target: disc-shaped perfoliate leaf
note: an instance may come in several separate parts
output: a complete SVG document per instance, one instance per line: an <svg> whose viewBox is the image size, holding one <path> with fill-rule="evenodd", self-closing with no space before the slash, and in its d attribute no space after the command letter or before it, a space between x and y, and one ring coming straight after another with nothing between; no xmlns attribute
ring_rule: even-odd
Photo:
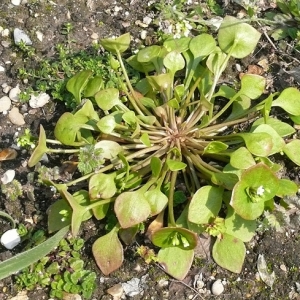
<svg viewBox="0 0 300 300"><path fill-rule="evenodd" d="M185 61L183 57L180 53L175 50L171 52L170 52L164 57L163 62L164 66L174 74L176 73L176 71L183 69L185 65Z"/></svg>
<svg viewBox="0 0 300 300"><path fill-rule="evenodd" d="M108 199L114 196L117 190L115 182L116 173L107 174L101 173L99 173L92 176L89 181L89 195L91 199Z"/></svg>
<svg viewBox="0 0 300 300"><path fill-rule="evenodd" d="M284 146L285 146L285 143L281 136L269 125L267 124L260 124L253 132L255 133L264 132L268 134L272 137L272 141L273 145L269 155L270 155L281 152L282 151Z"/></svg>
<svg viewBox="0 0 300 300"><path fill-rule="evenodd" d="M189 44L189 48L191 52L193 55L194 59L199 58L203 59L211 53L216 50L216 42L214 38L210 35L205 33L192 38Z"/></svg>
<svg viewBox="0 0 300 300"><path fill-rule="evenodd" d="M262 132L258 133L240 133L236 134L236 135L241 137L244 141L248 150L253 154L257 156L260 156L265 157L267 156L271 153L273 146L272 138L268 133Z"/></svg>
<svg viewBox="0 0 300 300"><path fill-rule="evenodd" d="M297 140L294 140L285 145L284 149L283 147L283 152L287 155L289 159L299 166L300 166L300 140L296 139Z"/></svg>
<svg viewBox="0 0 300 300"><path fill-rule="evenodd" d="M145 197L147 200L150 206L151 210L151 215L153 216L158 214L166 207L168 202L168 198L165 194L160 191L160 187L158 187L152 190L148 190L145 194Z"/></svg>
<svg viewBox="0 0 300 300"><path fill-rule="evenodd" d="M94 108L93 103L89 100L87 100L84 104L74 115L80 124L81 123L85 123L89 121L89 120L93 120L98 121L99 119L98 113L94 110Z"/></svg>
<svg viewBox="0 0 300 300"><path fill-rule="evenodd" d="M223 72L224 68L225 70L226 65L223 65L227 55L221 51L219 50L221 49L217 48L217 51L213 53L210 54L206 62L206 65L210 71L214 74L218 72ZM223 67L223 69L220 68Z"/></svg>
<svg viewBox="0 0 300 300"><path fill-rule="evenodd" d="M221 209L222 201L223 189L221 188L210 186L203 186L195 193L190 203L188 214L188 221L198 224L204 224L209 223L210 219L216 217Z"/></svg>
<svg viewBox="0 0 300 300"><path fill-rule="evenodd" d="M174 227L165 227L167 228L162 228L155 231L153 233L151 236L151 240L153 244L157 246L162 248L173 247L178 247L184 250L190 250L195 248L197 244L197 235L193 232L189 230L184 228Z"/></svg>
<svg viewBox="0 0 300 300"><path fill-rule="evenodd" d="M90 204L90 200L88 191L84 190L79 190L73 194L73 196L79 205L80 204L82 206L88 206ZM82 219L85 221L91 218L92 216L92 211L90 210L86 212L85 212Z"/></svg>
<svg viewBox="0 0 300 300"><path fill-rule="evenodd" d="M194 250L183 250L177 247L167 247L169 248L160 249L157 256L158 260L158 262L162 265L165 272L175 278L179 280L183 280L186 276L190 269L193 261L194 255Z"/></svg>
<svg viewBox="0 0 300 300"><path fill-rule="evenodd" d="M288 136L294 133L295 133L295 129L290 125L286 123L272 117L268 117L267 120L266 124L267 124L273 128L279 135L279 136L283 137ZM264 118L259 118L253 123L251 128L251 132L255 131L256 128L260 125L265 123L265 122Z"/></svg>
<svg viewBox="0 0 300 300"><path fill-rule="evenodd" d="M57 231L66 226L71 224L72 209L69 204L65 199L59 199L51 205L48 209L48 232L51 233Z"/></svg>
<svg viewBox="0 0 300 300"><path fill-rule="evenodd" d="M226 16L223 21L218 32L218 39L219 47L225 52L236 58L243 58L249 55L253 51L257 44L260 38L261 34L254 28L251 25L244 23L240 20L230 16Z"/></svg>
<svg viewBox="0 0 300 300"><path fill-rule="evenodd" d="M115 118L111 115L109 115L102 118L97 122L97 126L102 133L108 134L112 133L116 125Z"/></svg>
<svg viewBox="0 0 300 300"><path fill-rule="evenodd" d="M170 73L164 73L166 74L161 74L157 75L149 76L146 77L148 81L148 82L152 87L154 89L157 91L162 91L166 90L173 85L173 81L172 77Z"/></svg>
<svg viewBox="0 0 300 300"><path fill-rule="evenodd" d="M109 110L115 106L116 105L120 103L119 96L119 92L117 89L113 88L106 88L108 89L101 90L95 94L95 100L98 106L103 110Z"/></svg>
<svg viewBox="0 0 300 300"><path fill-rule="evenodd" d="M100 90L104 87L104 83L102 77L103 76L95 76L95 77L89 80L84 91L84 97L92 97Z"/></svg>
<svg viewBox="0 0 300 300"><path fill-rule="evenodd" d="M157 45L151 45L153 46L146 47L140 50L137 55L137 61L141 63L146 63L156 59L159 57L162 47Z"/></svg>
<svg viewBox="0 0 300 300"><path fill-rule="evenodd" d="M62 144L72 146L80 146L84 144L86 143L84 141L80 141L76 138L81 135L80 134L80 130L82 124L83 125L72 113L66 112L59 118L59 119L56 124L54 131L55 138L61 142Z"/></svg>
<svg viewBox="0 0 300 300"><path fill-rule="evenodd" d="M79 104L81 103L81 94L83 90L86 86L88 82L90 77L92 76L93 72L89 70L84 70L78 73L68 80L66 87L69 92L72 93L78 105Z"/></svg>
<svg viewBox="0 0 300 300"><path fill-rule="evenodd" d="M169 159L167 161L167 165L170 170L173 171L177 171L185 169L187 165L184 163L180 161Z"/></svg>
<svg viewBox="0 0 300 300"><path fill-rule="evenodd" d="M107 159L111 159L110 160L116 157L117 157L117 155L123 151L123 149L117 142L108 140L104 140L97 142L95 145L95 149L102 149L103 153L102 154L103 158Z"/></svg>
<svg viewBox="0 0 300 300"><path fill-rule="evenodd" d="M31 167L35 166L40 160L44 154L48 151L48 149L46 145L46 136L45 131L42 125L40 125L40 129L38 145L37 145L28 162L28 166Z"/></svg>
<svg viewBox="0 0 300 300"><path fill-rule="evenodd" d="M203 154L210 153L218 153L224 151L228 148L228 145L222 142L218 141L211 141L204 149L204 150Z"/></svg>
<svg viewBox="0 0 300 300"><path fill-rule="evenodd" d="M276 196L281 197L287 196L291 196L296 194L298 190L298 187L296 183L290 180L286 179L280 179L279 182L279 187Z"/></svg>
<svg viewBox="0 0 300 300"><path fill-rule="evenodd" d="M243 147L240 147L230 155L230 163L234 168L241 169L247 169L252 166L256 164L256 163L252 155L247 148Z"/></svg>
<svg viewBox="0 0 300 300"><path fill-rule="evenodd" d="M245 257L246 253L246 248L243 242L239 239L235 237L225 233L221 235L223 237L218 237L213 247L212 254L213 258L218 265L232 272L237 273L241 272Z"/></svg>
<svg viewBox="0 0 300 300"><path fill-rule="evenodd" d="M255 99L262 95L264 91L266 84L266 80L264 77L254 74L244 74L242 78L241 79L241 86L240 93L250 98L251 99Z"/></svg>
<svg viewBox="0 0 300 300"><path fill-rule="evenodd" d="M94 243L92 247L92 252L96 262L98 266L104 275L107 275L116 270L122 265L124 257L123 252L123 248L121 242L119 241L117 231L114 229L107 234L97 239Z"/></svg>
<svg viewBox="0 0 300 300"><path fill-rule="evenodd" d="M101 38L100 43L103 47L105 49L110 52L115 53L121 53L125 52L128 48L130 44L131 37L129 33L126 33L116 38L112 38L102 39Z"/></svg>
<svg viewBox="0 0 300 300"><path fill-rule="evenodd" d="M280 107L290 114L296 116L300 115L300 100L299 102L300 96L300 92L297 88L291 87L284 89L278 97L272 103L272 107Z"/></svg>
<svg viewBox="0 0 300 300"><path fill-rule="evenodd" d="M234 211L232 207L228 206L227 209L227 214L225 220L226 233L239 239L244 242L248 242L251 240L255 233L257 227L256 220L246 220L241 217L237 214Z"/></svg>
<svg viewBox="0 0 300 300"><path fill-rule="evenodd" d="M254 166L243 172L240 180L235 186L232 193L230 204L234 209L236 213L246 220L255 220L263 213L264 209L264 205L265 201L272 199L276 195L278 188L278 184L279 180L271 169L262 163L261 163Z"/></svg>
<svg viewBox="0 0 300 300"><path fill-rule="evenodd" d="M151 214L151 209L150 205L145 197L144 193L139 190L136 191L124 192L117 197L114 204L114 209L119 222L122 228L126 228L131 227L140 223L146 220Z"/></svg>
<svg viewBox="0 0 300 300"><path fill-rule="evenodd" d="M129 65L136 70L142 73L147 73L151 72L155 70L155 67L153 63L151 62L146 63L142 63L138 62L137 58L137 54L130 57L126 60Z"/></svg>

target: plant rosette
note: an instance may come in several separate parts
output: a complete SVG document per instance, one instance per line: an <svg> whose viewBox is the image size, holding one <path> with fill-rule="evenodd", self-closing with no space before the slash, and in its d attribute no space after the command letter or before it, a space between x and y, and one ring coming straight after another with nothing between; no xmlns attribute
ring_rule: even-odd
<svg viewBox="0 0 300 300"><path fill-rule="evenodd" d="M119 268L123 261L123 243L129 244L145 224L149 224L147 233L153 243L161 248L157 255L157 259L169 274L182 280L189 270L193 260L198 234L204 231L216 238L213 248L213 257L220 266L237 273L241 271L245 255L245 242L251 241L256 229L256 220L267 210L275 209L274 200L297 192L297 185L290 180L278 178L276 172L281 168L268 157L278 153L285 155L296 164L300 165L299 141L289 139L296 129L270 115L272 106L281 109L294 119L300 116L299 91L292 87L264 98L266 78L248 73L242 77L239 88L220 83L220 78L226 67L230 58L244 58L254 50L261 34L253 27L227 15L223 20L218 33L217 41L209 34L165 40L162 46L156 45L148 46L126 59L126 63L141 73L141 78L133 87L122 55L130 46L131 37L128 33L116 38L103 39L100 44L114 56L115 66L123 76L119 78L121 91L114 87L104 88L102 80L88 70L82 70L69 80L67 88L78 104L78 109L71 113L66 111L57 122L54 132L56 140L47 140L45 131L41 126L39 142L27 164L32 168L45 153L73 153L72 165L83 174L66 181L53 180L40 173L39 179L48 185L54 186L62 198L50 206L48 224L50 233L70 224L73 235L78 235L82 222L93 217L106 223L108 232L97 239L93 246L93 255L102 272L106 275ZM232 127L246 122L253 125L246 131L237 131ZM78 190L72 194L68 191L68 187L78 185ZM185 187L185 196L179 188L181 181ZM50 147L50 143L60 144L59 149ZM192 197L188 202L186 195Z"/></svg>

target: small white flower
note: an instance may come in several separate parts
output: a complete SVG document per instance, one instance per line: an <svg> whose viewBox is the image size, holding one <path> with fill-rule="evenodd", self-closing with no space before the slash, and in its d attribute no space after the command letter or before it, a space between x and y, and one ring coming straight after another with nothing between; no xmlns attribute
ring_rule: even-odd
<svg viewBox="0 0 300 300"><path fill-rule="evenodd" d="M265 191L264 187L263 186L259 186L257 189L257 192L256 192L258 196L263 196L263 195Z"/></svg>
<svg viewBox="0 0 300 300"><path fill-rule="evenodd" d="M16 246L21 242L21 239L19 234L17 230L18 229L11 229L7 231L1 236L1 244L6 248L10 250L14 248Z"/></svg>

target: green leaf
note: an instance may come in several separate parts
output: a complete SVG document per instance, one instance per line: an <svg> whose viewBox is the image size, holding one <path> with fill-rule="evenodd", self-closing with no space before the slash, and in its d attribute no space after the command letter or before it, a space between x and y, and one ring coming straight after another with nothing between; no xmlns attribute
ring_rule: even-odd
<svg viewBox="0 0 300 300"><path fill-rule="evenodd" d="M283 147L283 151L289 158L289 159L299 166L300 166L300 140L296 139L298 140L294 140L285 145L284 149Z"/></svg>
<svg viewBox="0 0 300 300"><path fill-rule="evenodd" d="M201 60L203 59L211 53L216 50L216 42L214 38L210 35L205 33L192 38L189 44L189 48L191 52L193 55L194 59L198 58Z"/></svg>
<svg viewBox="0 0 300 300"><path fill-rule="evenodd" d="M169 52L176 50L177 51L180 53L187 51L189 48L189 44L191 40L191 38L189 37L182 37L178 39L170 38L164 41L163 45L167 50Z"/></svg>
<svg viewBox="0 0 300 300"><path fill-rule="evenodd" d="M296 183L290 180L286 179L279 179L279 186L278 190L276 194L276 196L283 198L285 196L291 196L296 194L298 190L298 187Z"/></svg>
<svg viewBox="0 0 300 300"><path fill-rule="evenodd" d="M151 160L150 164L152 173L153 178L154 177L158 177L160 174L162 168L162 164L161 160L157 157L152 157Z"/></svg>
<svg viewBox="0 0 300 300"><path fill-rule="evenodd" d="M126 228L131 227L140 223L146 220L150 216L151 212L151 208L143 192L139 190L136 191L124 192L117 197L114 204L114 209L119 222L122 228Z"/></svg>
<svg viewBox="0 0 300 300"><path fill-rule="evenodd" d="M238 181L239 179L237 175L236 174L226 173L214 173L211 178L212 183L225 188L225 189L232 190L235 185Z"/></svg>
<svg viewBox="0 0 300 300"><path fill-rule="evenodd" d="M122 53L126 51L129 48L131 37L129 33L126 33L116 38L101 39L100 42L100 43L103 47L105 49L108 51L116 54L117 53Z"/></svg>
<svg viewBox="0 0 300 300"><path fill-rule="evenodd" d="M103 140L95 144L95 149L102 149L103 151L102 155L103 157L103 158L111 160L118 156L119 153L123 152L123 148L116 142L108 140Z"/></svg>
<svg viewBox="0 0 300 300"><path fill-rule="evenodd" d="M189 271L191 267L193 261L194 255L194 250L183 250L177 247L169 247L164 249L160 249L157 256L158 260L158 261L163 267L165 272L172 276L173 277L179 280L183 280Z"/></svg>
<svg viewBox="0 0 300 300"><path fill-rule="evenodd" d="M86 123L91 120L99 121L99 118L98 114L94 109L93 103L89 100L87 100L84 104L74 115L79 122L82 123Z"/></svg>
<svg viewBox="0 0 300 300"><path fill-rule="evenodd" d="M226 54L221 51L220 50L221 49L217 48L219 50L210 54L206 62L206 65L210 71L214 74L215 74L218 72L223 72L226 66L225 65L223 66L223 64L226 58ZM221 67L223 67L224 68L222 70Z"/></svg>
<svg viewBox="0 0 300 300"><path fill-rule="evenodd" d="M153 216L158 214L166 207L168 202L168 198L165 194L160 191L160 187L158 185L155 189L149 190L145 193L145 197L147 200L150 206L151 210L151 215Z"/></svg>
<svg viewBox="0 0 300 300"><path fill-rule="evenodd" d="M223 189L211 186L204 186L199 189L194 195L190 203L188 215L188 221L197 224L202 224L209 223L210 219L216 217L221 209L222 201Z"/></svg>
<svg viewBox="0 0 300 300"><path fill-rule="evenodd" d="M97 104L102 110L107 111L111 109L116 105L120 103L119 96L119 92L117 89L113 88L106 88L108 89L101 90L95 94L95 100Z"/></svg>
<svg viewBox="0 0 300 300"><path fill-rule="evenodd" d="M1 262L0 265L0 280L1 280L12 275L36 262L44 257L49 253L56 247L66 234L69 230L69 226L66 226L59 231L49 239L35 247L29 250L22 253L16 255L11 258Z"/></svg>
<svg viewBox="0 0 300 300"><path fill-rule="evenodd" d="M127 111L129 112L125 112L122 116L122 118L128 125L133 127L137 122L137 119L135 114L134 111Z"/></svg>
<svg viewBox="0 0 300 300"><path fill-rule="evenodd" d="M228 148L228 145L222 142L218 141L213 141L209 143L204 149L203 156L204 154L213 153L218 153L224 151Z"/></svg>
<svg viewBox="0 0 300 300"><path fill-rule="evenodd" d="M248 97L251 99L255 99L262 95L264 91L266 83L266 79L263 77L258 75L252 74L244 74L241 80L241 89L239 93Z"/></svg>
<svg viewBox="0 0 300 300"><path fill-rule="evenodd" d="M270 125L266 124L262 124L260 125L252 132L257 133L264 132L268 134L272 137L272 143L273 145L271 150L269 154L270 155L281 152L283 149L285 145L285 143L283 139L281 137Z"/></svg>
<svg viewBox="0 0 300 300"><path fill-rule="evenodd" d="M104 87L104 83L102 77L103 76L95 76L95 77L89 80L84 91L84 97L92 97L99 91Z"/></svg>
<svg viewBox="0 0 300 300"><path fill-rule="evenodd" d="M252 239L255 234L256 229L257 227L256 220L246 220L241 217L237 214L234 211L232 207L228 206L227 209L227 214L225 220L226 233L230 235L239 239L244 242L248 242Z"/></svg>
<svg viewBox="0 0 300 300"><path fill-rule="evenodd" d="M123 248L121 243L118 238L117 229L115 228L107 234L97 239L94 243L92 247L92 252L96 262L98 266L104 275L108 275L112 272L118 269L122 264L124 259L123 252Z"/></svg>
<svg viewBox="0 0 300 300"><path fill-rule="evenodd" d="M163 62L165 67L173 74L174 74L185 67L185 61L183 57L180 53L175 50L170 52L164 57Z"/></svg>
<svg viewBox="0 0 300 300"><path fill-rule="evenodd" d="M116 173L107 174L101 173L99 173L92 176L89 181L89 195L91 199L108 199L113 197L117 191L116 185L115 182Z"/></svg>
<svg viewBox="0 0 300 300"><path fill-rule="evenodd" d="M254 28L251 25L244 23L240 20L230 16L226 16L224 19L218 32L218 39L219 47L225 52L236 58L243 58L249 55L255 48L260 38L261 34Z"/></svg>
<svg viewBox="0 0 300 300"><path fill-rule="evenodd" d="M141 63L145 63L150 62L157 59L160 55L160 54L162 47L157 45L151 45L140 50L137 55L137 61Z"/></svg>
<svg viewBox="0 0 300 300"><path fill-rule="evenodd" d="M78 105L79 104L81 103L81 94L83 90L86 86L90 77L92 76L93 72L89 70L83 70L75 75L70 79L68 81L66 87L69 92L72 93Z"/></svg>
<svg viewBox="0 0 300 300"><path fill-rule="evenodd" d="M102 133L108 134L112 133L116 125L116 124L114 116L110 115L109 115L102 118L97 122L97 126Z"/></svg>
<svg viewBox="0 0 300 300"><path fill-rule="evenodd" d="M169 100L167 103L168 106L175 109L179 109L180 108L179 101L178 103L177 99L173 98L174 99Z"/></svg>
<svg viewBox="0 0 300 300"><path fill-rule="evenodd" d="M240 133L236 134L236 136L240 136L244 141L248 150L253 154L257 156L261 156L265 157L267 156L271 153L273 146L272 138L269 134L264 132L259 132L261 133Z"/></svg>
<svg viewBox="0 0 300 300"><path fill-rule="evenodd" d="M235 212L243 218L247 220L255 220L263 213L264 209L264 202L271 199L276 195L278 188L278 184L279 180L275 174L264 164L260 163L250 168L242 173L241 179L235 186L233 190L230 205L234 208Z"/></svg>
<svg viewBox="0 0 300 300"><path fill-rule="evenodd" d="M164 73L166 74L161 74L157 75L149 76L146 77L149 83L152 87L154 89L159 92L164 91L171 87L173 83L173 81L172 77L170 73Z"/></svg>
<svg viewBox="0 0 300 300"><path fill-rule="evenodd" d="M184 163L180 161L169 159L167 161L167 165L170 170L173 171L177 171L185 169L187 165Z"/></svg>
<svg viewBox="0 0 300 300"><path fill-rule="evenodd" d="M48 212L48 233L52 233L61 229L62 228L71 224L72 210L72 209L69 204L65 199L59 199L49 207Z"/></svg>
<svg viewBox="0 0 300 300"><path fill-rule="evenodd" d="M81 139L81 135L80 131L81 127L83 124L79 118L68 112L65 112L58 120L54 130L54 134L57 140L59 140L62 144L66 145L75 146L80 146L85 144L86 142Z"/></svg>
<svg viewBox="0 0 300 300"><path fill-rule="evenodd" d="M213 258L217 264L226 269L232 272L237 273L241 273L246 253L246 249L244 243L239 239L235 237L225 233L221 236L223 237L218 237L213 247L212 254Z"/></svg>
<svg viewBox="0 0 300 300"><path fill-rule="evenodd" d="M300 92L297 88L291 87L284 89L281 93L276 99L276 100L272 102L272 107L280 107L290 114L296 116L300 115L300 100L299 102L300 96Z"/></svg>
<svg viewBox="0 0 300 300"><path fill-rule="evenodd" d="M150 147L151 145L151 141L150 141L148 133L143 133L140 138L140 140L145 146Z"/></svg>
<svg viewBox="0 0 300 300"><path fill-rule="evenodd" d="M42 125L40 125L39 141L38 144L34 150L28 162L28 166L31 167L35 166L40 160L44 154L48 152L48 148L46 145L46 136L45 131Z"/></svg>
<svg viewBox="0 0 300 300"><path fill-rule="evenodd" d="M230 163L234 168L241 169L247 169L252 166L256 164L254 159L252 155L247 148L243 147L240 147L240 148L233 152L230 156Z"/></svg>
<svg viewBox="0 0 300 300"><path fill-rule="evenodd" d="M184 228L172 227L165 227L167 228L162 228L155 231L154 232L151 236L151 240L153 244L157 246L162 248L173 247L180 248L184 250L189 250L194 249L197 245L197 235L193 232L189 230Z"/></svg>
<svg viewBox="0 0 300 300"><path fill-rule="evenodd" d="M279 135L279 136L284 137L292 134L295 133L295 129L290 125L286 123L272 117L268 117L266 124L267 124L273 128ZM255 131L256 128L260 125L265 123L265 122L264 118L259 118L253 123L251 128L251 132Z"/></svg>

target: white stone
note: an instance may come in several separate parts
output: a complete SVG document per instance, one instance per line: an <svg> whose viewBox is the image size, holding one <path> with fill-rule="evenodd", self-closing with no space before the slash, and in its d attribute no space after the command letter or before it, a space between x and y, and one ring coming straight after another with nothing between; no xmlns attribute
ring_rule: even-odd
<svg viewBox="0 0 300 300"><path fill-rule="evenodd" d="M6 248L10 250L14 248L16 246L21 242L21 239L19 234L17 230L18 229L11 229L7 231L1 236L1 244Z"/></svg>
<svg viewBox="0 0 300 300"><path fill-rule="evenodd" d="M8 37L9 35L9 29L6 29L2 30L1 34L3 38L4 37Z"/></svg>
<svg viewBox="0 0 300 300"><path fill-rule="evenodd" d="M224 291L224 287L221 280L220 279L216 280L213 284L211 289L212 293L212 294L217 296L223 293Z"/></svg>
<svg viewBox="0 0 300 300"><path fill-rule="evenodd" d="M143 23L148 25L152 22L152 18L148 17L150 16L145 16L143 19Z"/></svg>
<svg viewBox="0 0 300 300"><path fill-rule="evenodd" d="M10 112L9 111L8 117L11 122L12 123L16 125L20 126L25 124L24 118L22 114L20 114L19 109L17 107L13 107Z"/></svg>
<svg viewBox="0 0 300 300"><path fill-rule="evenodd" d="M43 41L43 36L44 36L42 32L38 31L36 31L36 35L38 40L41 42Z"/></svg>
<svg viewBox="0 0 300 300"><path fill-rule="evenodd" d="M50 98L50 96L46 93L42 93L37 96L36 96L32 94L30 100L29 99L29 104L31 108L38 108L42 107L49 102Z"/></svg>
<svg viewBox="0 0 300 300"><path fill-rule="evenodd" d="M11 3L16 6L20 5L21 4L21 0L11 0Z"/></svg>
<svg viewBox="0 0 300 300"><path fill-rule="evenodd" d="M14 179L15 175L15 170L7 170L3 175L1 178L1 182L4 184L8 184L9 183Z"/></svg>
<svg viewBox="0 0 300 300"><path fill-rule="evenodd" d="M140 34L141 39L144 40L146 39L147 35L147 31L146 30L142 30Z"/></svg>
<svg viewBox="0 0 300 300"><path fill-rule="evenodd" d="M9 97L8 96L4 96L0 98L0 112L8 111L9 110L11 105L11 101Z"/></svg>
<svg viewBox="0 0 300 300"><path fill-rule="evenodd" d="M14 102L18 102L19 100L19 95L21 91L19 87L19 85L15 86L17 87L12 88L9 92L9 98Z"/></svg>
<svg viewBox="0 0 300 300"><path fill-rule="evenodd" d="M5 68L1 65L0 66L0 72L5 72Z"/></svg>
<svg viewBox="0 0 300 300"><path fill-rule="evenodd" d="M27 45L32 45L32 42L28 35L22 30L18 28L15 28L14 31L14 40L15 44L20 44L22 42L26 44Z"/></svg>
<svg viewBox="0 0 300 300"><path fill-rule="evenodd" d="M91 38L95 40L99 39L99 35L97 33L93 33L91 36Z"/></svg>

